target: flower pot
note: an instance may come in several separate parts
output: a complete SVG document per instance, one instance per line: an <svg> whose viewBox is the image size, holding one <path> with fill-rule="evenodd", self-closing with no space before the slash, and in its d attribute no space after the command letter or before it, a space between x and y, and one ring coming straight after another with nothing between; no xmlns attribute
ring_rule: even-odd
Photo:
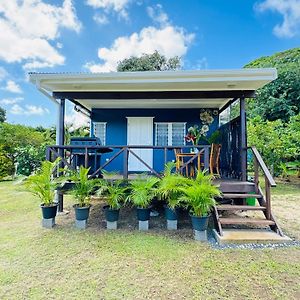
<svg viewBox="0 0 300 300"><path fill-rule="evenodd" d="M209 216L200 217L198 216L192 216L191 214L192 225L194 230L200 231L204 231L207 230L209 218Z"/></svg>
<svg viewBox="0 0 300 300"><path fill-rule="evenodd" d="M165 206L165 216L167 220L177 220L177 213L176 209L172 209L167 206Z"/></svg>
<svg viewBox="0 0 300 300"><path fill-rule="evenodd" d="M49 206L45 206L44 204L41 204L42 213L43 219L51 219L56 217L58 204L57 204L54 203Z"/></svg>
<svg viewBox="0 0 300 300"><path fill-rule="evenodd" d="M75 214L76 220L82 221L80 220L86 220L88 219L91 205L87 206L81 207L76 204L76 205L73 206L75 210Z"/></svg>
<svg viewBox="0 0 300 300"><path fill-rule="evenodd" d="M107 205L103 207L104 213L105 213L105 217L108 222L113 222L118 221L119 217L119 213L120 209L111 209L110 210L109 205Z"/></svg>
<svg viewBox="0 0 300 300"><path fill-rule="evenodd" d="M137 208L137 219L140 221L148 221L150 218L150 208Z"/></svg>

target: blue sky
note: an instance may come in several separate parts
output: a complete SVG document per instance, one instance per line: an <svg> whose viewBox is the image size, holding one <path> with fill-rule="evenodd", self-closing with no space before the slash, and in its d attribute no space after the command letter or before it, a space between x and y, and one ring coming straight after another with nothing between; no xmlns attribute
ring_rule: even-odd
<svg viewBox="0 0 300 300"><path fill-rule="evenodd" d="M145 0L86 0L78 1L66 0L54 1L38 0L10 1L0 0L0 106L6 109L9 122L26 124L34 126L40 125L49 126L55 123L56 117L55 106L44 96L36 91L35 87L27 81L27 73L32 71L43 72L79 72L101 72L114 71L118 61L131 55L139 56L143 53L152 53L155 49L168 57L178 55L182 57L183 69L216 69L239 68L256 58L300 46L300 0L259 0L255 1L245 0L163 0L159 1ZM73 112L71 106L67 107L67 121L79 123L85 121Z"/></svg>

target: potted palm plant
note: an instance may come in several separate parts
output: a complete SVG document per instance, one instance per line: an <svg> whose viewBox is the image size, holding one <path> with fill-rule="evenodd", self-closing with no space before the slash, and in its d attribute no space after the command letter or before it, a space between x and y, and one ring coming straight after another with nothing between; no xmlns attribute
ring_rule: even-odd
<svg viewBox="0 0 300 300"><path fill-rule="evenodd" d="M86 223L89 216L90 208L91 208L90 199L91 195L95 192L95 188L100 185L99 179L90 179L88 175L90 168L85 168L81 165L78 173L76 170L68 179L74 182L74 186L72 187L71 192L75 198L77 202L74 206L75 211L76 223L76 227L82 229L86 228Z"/></svg>
<svg viewBox="0 0 300 300"><path fill-rule="evenodd" d="M180 200L181 200L180 196L182 195L182 190L181 190L183 186L188 183L187 178L186 178L179 174L173 173L172 172L176 165L172 162L168 162L165 166L164 174L158 185L157 193L160 199L166 201L165 210L165 214L167 221L167 227L169 230L173 229L177 229L177 209L180 205Z"/></svg>
<svg viewBox="0 0 300 300"><path fill-rule="evenodd" d="M132 202L135 207L136 205L137 211L137 216L139 223L139 230L148 230L148 222L150 218L150 206L152 199L156 196L156 192L155 188L159 181L159 179L155 177L150 176L146 176L143 178L139 178L131 182L130 187L130 193L127 199Z"/></svg>
<svg viewBox="0 0 300 300"><path fill-rule="evenodd" d="M119 218L119 212L121 207L125 201L126 195L127 186L124 186L124 182L121 180L112 181L114 180L101 180L101 185L97 192L97 196L105 196L107 204L103 207L107 224L107 229L117 229L117 222Z"/></svg>
<svg viewBox="0 0 300 300"><path fill-rule="evenodd" d="M190 210L190 214L192 221L192 225L197 237L197 232L206 232L211 209L215 204L215 197L219 197L221 195L220 191L217 186L212 185L212 175L207 175L205 171L198 171L196 179L188 179L190 183L186 187L181 189L183 194L181 197L181 200L186 203Z"/></svg>
<svg viewBox="0 0 300 300"><path fill-rule="evenodd" d="M57 208L58 204L54 202L55 190L59 183L55 181L53 177L53 173L58 166L60 160L58 159L53 162L46 161L42 162L41 169L26 179L25 184L26 189L33 194L39 197L41 201L41 207L43 219L42 223L43 227L52 228L55 224L55 219L57 212Z"/></svg>

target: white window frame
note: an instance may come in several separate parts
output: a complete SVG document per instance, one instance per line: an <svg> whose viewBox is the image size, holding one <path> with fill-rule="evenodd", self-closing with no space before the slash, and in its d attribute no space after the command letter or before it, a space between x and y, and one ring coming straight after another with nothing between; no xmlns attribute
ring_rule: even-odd
<svg viewBox="0 0 300 300"><path fill-rule="evenodd" d="M158 124L167 124L168 126L168 135L167 142L168 140L168 145L165 146L173 146L173 124L184 124L184 132L186 132L186 126L187 122L155 122L155 144L157 147L157 138ZM183 144L181 145L185 146L186 144L186 142L184 136L183 137Z"/></svg>
<svg viewBox="0 0 300 300"><path fill-rule="evenodd" d="M106 136L107 122L93 122L93 136L96 137L98 137L95 134L95 129L96 125L100 125L100 124L104 126L104 140L103 140L100 138L101 141L103 146L107 145L106 144Z"/></svg>

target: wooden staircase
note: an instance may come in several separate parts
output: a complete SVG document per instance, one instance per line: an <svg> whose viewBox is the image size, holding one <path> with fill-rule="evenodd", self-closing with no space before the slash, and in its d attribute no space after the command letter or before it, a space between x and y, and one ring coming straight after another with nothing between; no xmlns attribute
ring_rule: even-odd
<svg viewBox="0 0 300 300"><path fill-rule="evenodd" d="M275 187L276 184L261 156L255 147L248 147L252 150L254 167L254 176L253 181L228 180L228 181L221 180L219 185L222 193L222 197L216 201L219 203L213 209L213 213L216 229L219 236L222 237L223 233L225 227L234 226L240 228L246 226L253 226L249 228L256 227L253 229L270 227L272 231L281 237L285 237L276 220L271 210L271 187ZM244 212L255 211L255 217L243 216L238 216L236 212ZM252 206L246 204L246 198L255 198L258 205ZM259 179L259 174L263 174L265 183L264 186L264 191L261 189ZM261 213L261 217L257 217L260 211Z"/></svg>
<svg viewBox="0 0 300 300"><path fill-rule="evenodd" d="M224 225L227 227L231 225L241 227L248 225L256 228L269 226L272 230L281 236L284 236L274 217L271 212L268 212L268 206L262 191L258 188L254 182L232 181L220 182L220 189L222 193L222 198L218 199L219 204L214 207L213 213L217 230L219 235L223 236ZM236 212L241 212L247 211L262 212L262 217L258 218L258 217L253 218L249 217L241 217L234 214ZM256 198L258 205L252 206L246 204L246 198Z"/></svg>

